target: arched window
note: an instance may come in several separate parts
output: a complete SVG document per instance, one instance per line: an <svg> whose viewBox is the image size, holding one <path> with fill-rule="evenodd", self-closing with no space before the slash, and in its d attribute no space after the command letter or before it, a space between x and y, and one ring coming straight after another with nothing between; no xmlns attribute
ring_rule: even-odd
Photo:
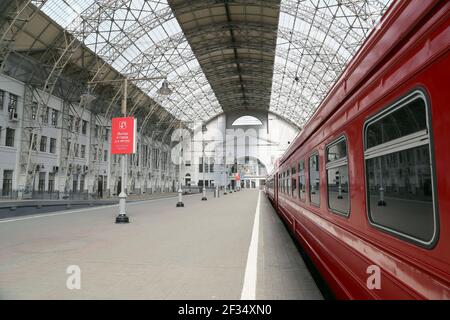
<svg viewBox="0 0 450 320"><path fill-rule="evenodd" d="M255 117L247 115L248 116L243 116L237 119L233 122L232 126L256 126L263 125L261 121Z"/></svg>

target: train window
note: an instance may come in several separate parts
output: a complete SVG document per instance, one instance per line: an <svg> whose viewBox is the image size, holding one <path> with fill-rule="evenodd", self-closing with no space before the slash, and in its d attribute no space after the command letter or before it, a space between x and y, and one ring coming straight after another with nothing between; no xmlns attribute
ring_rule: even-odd
<svg viewBox="0 0 450 320"><path fill-rule="evenodd" d="M290 175L290 171L288 168L286 178L287 185L286 192L289 196L290 194L291 186Z"/></svg>
<svg viewBox="0 0 450 320"><path fill-rule="evenodd" d="M338 140L327 147L327 165L326 163L327 176L328 206L333 212L347 216L348 216L350 210L349 195L349 180L348 171L347 148L346 139L343 137Z"/></svg>
<svg viewBox="0 0 450 320"><path fill-rule="evenodd" d="M318 153L316 153L309 158L309 190L310 202L318 206L320 206L320 180L319 161L319 157Z"/></svg>
<svg viewBox="0 0 450 320"><path fill-rule="evenodd" d="M299 182L299 196L300 200L305 201L306 199L306 192L305 173L305 161L303 160L302 159L299 163L299 170L298 168L299 174L299 178L298 176Z"/></svg>
<svg viewBox="0 0 450 320"><path fill-rule="evenodd" d="M291 193L293 197L296 197L297 180L296 173L296 168L294 165L291 170L292 177L291 178Z"/></svg>
<svg viewBox="0 0 450 320"><path fill-rule="evenodd" d="M430 246L436 238L437 230L437 214L436 201L434 201L434 177L432 165L433 161L430 145L428 109L426 98L422 92L416 91L373 118L365 125L365 153L368 213L370 222L385 231L426 246Z"/></svg>

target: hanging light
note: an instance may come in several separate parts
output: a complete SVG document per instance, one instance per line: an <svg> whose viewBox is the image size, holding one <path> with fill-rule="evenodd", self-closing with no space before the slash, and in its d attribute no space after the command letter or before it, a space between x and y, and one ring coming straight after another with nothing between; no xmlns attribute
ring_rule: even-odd
<svg viewBox="0 0 450 320"><path fill-rule="evenodd" d="M162 84L160 89L158 91L159 94L165 96L171 95L172 91L169 87L169 84L167 80L168 79L165 79Z"/></svg>

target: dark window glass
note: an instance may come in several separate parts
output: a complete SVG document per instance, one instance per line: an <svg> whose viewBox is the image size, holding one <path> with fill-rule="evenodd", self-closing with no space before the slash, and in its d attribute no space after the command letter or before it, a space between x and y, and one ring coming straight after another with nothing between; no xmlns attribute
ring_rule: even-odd
<svg viewBox="0 0 450 320"><path fill-rule="evenodd" d="M375 223L406 234L427 242L432 238L434 230L433 194L432 187L432 177L428 145L422 146L366 160L369 200L368 198L371 220ZM403 158L405 163L400 163Z"/></svg>
<svg viewBox="0 0 450 320"><path fill-rule="evenodd" d="M15 134L15 130L10 128L7 128L6 131L6 137L5 146L12 147L14 147Z"/></svg>
<svg viewBox="0 0 450 320"><path fill-rule="evenodd" d="M292 176L291 177L291 193L295 198L296 194L297 182L296 170L295 165L293 168L292 166L291 172Z"/></svg>
<svg viewBox="0 0 450 320"><path fill-rule="evenodd" d="M82 120L82 134L86 134L87 132L87 128L88 122L84 120Z"/></svg>
<svg viewBox="0 0 450 320"><path fill-rule="evenodd" d="M393 140L423 130L423 135L412 136L407 142L401 140L397 143L386 148L382 145L374 150L366 150L366 174L369 218L372 223L386 230L410 239L427 244L431 243L435 234L437 216L433 200L433 179L432 164L427 127L426 107L424 98L415 93L416 97L409 100L407 104L381 118L373 120L368 126L365 138L368 146L373 146Z"/></svg>
<svg viewBox="0 0 450 320"><path fill-rule="evenodd" d="M348 165L343 165L343 166L331 168L327 170L328 196L328 202L329 208L340 213L347 215L349 214L349 192L348 169Z"/></svg>
<svg viewBox="0 0 450 320"><path fill-rule="evenodd" d="M348 172L347 151L346 140L342 139L327 148L327 186L328 206L332 211L346 215L348 215L350 210L349 195L349 177Z"/></svg>
<svg viewBox="0 0 450 320"><path fill-rule="evenodd" d="M50 153L54 153L52 154L56 153L56 139L54 138L50 138Z"/></svg>
<svg viewBox="0 0 450 320"><path fill-rule="evenodd" d="M46 174L45 172L41 172L39 173L38 188L38 192L43 193L45 190L45 184Z"/></svg>
<svg viewBox="0 0 450 320"><path fill-rule="evenodd" d="M411 134L427 129L426 118L426 111L424 99L415 99L404 106L384 116L377 121L367 126L366 137L366 148L370 148L402 137Z"/></svg>
<svg viewBox="0 0 450 320"><path fill-rule="evenodd" d="M319 160L319 156L320 155L316 154L312 156L311 156L309 160L309 181L310 191L309 189L310 199L311 203L315 204L319 206L320 204L320 181Z"/></svg>
<svg viewBox="0 0 450 320"><path fill-rule="evenodd" d="M47 137L45 136L41 136L40 147L40 151L42 152L46 152L47 146Z"/></svg>
<svg viewBox="0 0 450 320"><path fill-rule="evenodd" d="M290 195L291 189L291 181L290 170L287 171L286 180L286 193Z"/></svg>
<svg viewBox="0 0 450 320"><path fill-rule="evenodd" d="M299 198L303 201L307 200L306 199L306 191L305 172L305 163L303 159L299 164Z"/></svg>
<svg viewBox="0 0 450 320"><path fill-rule="evenodd" d="M5 97L5 92L2 90L0 90L0 110L3 110Z"/></svg>
<svg viewBox="0 0 450 320"><path fill-rule="evenodd" d="M4 170L3 173L3 178L2 195L5 196L11 196L12 192L13 170Z"/></svg>
<svg viewBox="0 0 450 320"><path fill-rule="evenodd" d="M48 192L54 192L55 180L55 173L49 173L48 186Z"/></svg>

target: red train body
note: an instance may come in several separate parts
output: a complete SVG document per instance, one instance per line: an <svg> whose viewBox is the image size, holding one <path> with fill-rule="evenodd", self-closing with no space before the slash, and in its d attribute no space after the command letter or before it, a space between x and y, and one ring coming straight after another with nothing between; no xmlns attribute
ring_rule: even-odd
<svg viewBox="0 0 450 320"><path fill-rule="evenodd" d="M450 47L450 1L413 0L396 2L387 12L380 27L372 33L316 112L277 164L267 183L266 192L276 209L313 262L338 299L450 299Z"/></svg>

